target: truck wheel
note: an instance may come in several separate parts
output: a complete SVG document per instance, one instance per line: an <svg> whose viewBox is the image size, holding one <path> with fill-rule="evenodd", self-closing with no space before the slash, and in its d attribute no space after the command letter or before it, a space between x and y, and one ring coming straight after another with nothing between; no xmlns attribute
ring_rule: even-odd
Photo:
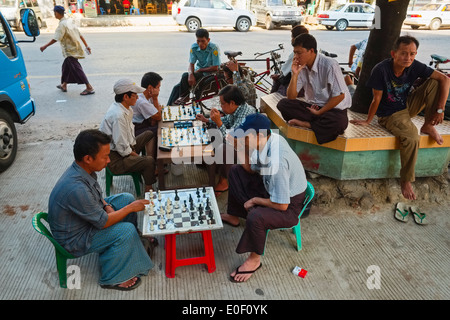
<svg viewBox="0 0 450 320"><path fill-rule="evenodd" d="M18 145L17 134L16 129L14 123L9 114L5 110L0 110L0 172L5 171L14 161L16 156Z"/></svg>
<svg viewBox="0 0 450 320"><path fill-rule="evenodd" d="M274 25L272 21L272 18L269 16L267 16L265 22L265 26L267 30L272 30L274 29Z"/></svg>

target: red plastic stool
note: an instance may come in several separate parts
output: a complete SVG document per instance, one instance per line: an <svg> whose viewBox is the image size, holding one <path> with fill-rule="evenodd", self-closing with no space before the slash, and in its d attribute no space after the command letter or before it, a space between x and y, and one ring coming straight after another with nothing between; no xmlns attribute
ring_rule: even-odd
<svg viewBox="0 0 450 320"><path fill-rule="evenodd" d="M212 239L211 231L210 230L206 231L189 232L192 233L201 233L203 239L205 255L201 257L197 257L181 259L176 259L176 236L180 234L171 234L165 235L166 263L166 276L169 278L175 278L175 270L177 267L189 265L200 264L206 264L209 273L213 273L216 269Z"/></svg>

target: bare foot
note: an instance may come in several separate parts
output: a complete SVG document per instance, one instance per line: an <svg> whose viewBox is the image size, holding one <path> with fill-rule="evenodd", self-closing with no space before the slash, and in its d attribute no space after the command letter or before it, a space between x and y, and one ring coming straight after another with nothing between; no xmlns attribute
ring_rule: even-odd
<svg viewBox="0 0 450 320"><path fill-rule="evenodd" d="M216 192L220 192L228 190L228 182L226 178L221 177L218 182L214 189Z"/></svg>
<svg viewBox="0 0 450 320"><path fill-rule="evenodd" d="M117 286L120 287L128 288L132 286L136 283L136 282L138 278L136 277L135 277Z"/></svg>
<svg viewBox="0 0 450 320"><path fill-rule="evenodd" d="M302 121L297 119L292 119L288 121L288 122L289 125L293 125L307 128L311 128L311 124L310 123L306 121Z"/></svg>
<svg viewBox="0 0 450 320"><path fill-rule="evenodd" d="M401 188L403 196L407 199L412 200L416 200L416 197L414 192L412 186L411 182L407 181L403 182L401 182Z"/></svg>
<svg viewBox="0 0 450 320"><path fill-rule="evenodd" d="M426 125L424 124L419 132L427 134L436 141L438 145L442 145L444 141L442 137L438 132L434 126L430 124L428 125Z"/></svg>
<svg viewBox="0 0 450 320"><path fill-rule="evenodd" d="M239 217L231 215L227 213L221 213L221 217L222 221L223 221L233 226L238 226L240 222L239 219Z"/></svg>
<svg viewBox="0 0 450 320"><path fill-rule="evenodd" d="M230 274L230 276L234 281L239 282L244 282L248 280L253 274L254 273L240 273L238 272L255 271L260 267L261 263L260 260L260 256L255 253L251 253L248 259L240 266L234 271Z"/></svg>

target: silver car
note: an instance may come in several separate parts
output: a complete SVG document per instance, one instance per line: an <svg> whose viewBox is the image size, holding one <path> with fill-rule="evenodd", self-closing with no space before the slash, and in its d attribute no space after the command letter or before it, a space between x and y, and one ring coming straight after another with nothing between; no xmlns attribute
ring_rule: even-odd
<svg viewBox="0 0 450 320"><path fill-rule="evenodd" d="M44 24L43 22L41 10L37 1L38 0L4 0L0 2L0 10L4 16L11 26L17 29L21 29L20 18L20 9L24 8L28 8L33 10L37 19L38 25L40 29Z"/></svg>
<svg viewBox="0 0 450 320"><path fill-rule="evenodd" d="M177 8L172 11L172 15L178 25L185 25L190 32L194 32L201 27L232 27L238 31L245 32L249 31L250 27L256 25L256 20L253 14L247 10L240 10L234 8L223 0L181 0Z"/></svg>
<svg viewBox="0 0 450 320"><path fill-rule="evenodd" d="M339 4L331 7L326 11L319 12L317 16L318 23L324 25L327 30L332 30L335 26L338 31L343 31L347 29L347 27L351 27L368 28L372 26L372 22L375 14L375 8L370 5L362 3L347 3L345 4Z"/></svg>
<svg viewBox="0 0 450 320"><path fill-rule="evenodd" d="M407 16L404 22L405 25L410 25L412 29L417 29L422 26L429 28L431 30L436 30L443 26L450 26L450 2L444 2L442 3L430 3L422 7L417 10L407 12Z"/></svg>

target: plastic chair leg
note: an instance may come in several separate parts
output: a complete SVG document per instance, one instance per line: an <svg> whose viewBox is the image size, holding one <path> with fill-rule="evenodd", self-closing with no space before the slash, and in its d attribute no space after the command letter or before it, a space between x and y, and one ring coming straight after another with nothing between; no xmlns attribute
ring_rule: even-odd
<svg viewBox="0 0 450 320"><path fill-rule="evenodd" d="M135 187L136 193L138 197L141 195L141 191L140 187L141 179L140 175L132 175Z"/></svg>
<svg viewBox="0 0 450 320"><path fill-rule="evenodd" d="M299 223L295 226L293 228L293 233L295 234L297 245L297 251L301 251L302 249L301 233L301 229L300 220Z"/></svg>
<svg viewBox="0 0 450 320"><path fill-rule="evenodd" d="M61 288L67 288L67 259L55 250L56 257L57 269L59 277L60 285Z"/></svg>
<svg viewBox="0 0 450 320"><path fill-rule="evenodd" d="M113 178L113 176L105 169L106 170L105 175L105 182L106 188L105 193L106 191L106 196L109 196L110 194L110 188L112 184Z"/></svg>

